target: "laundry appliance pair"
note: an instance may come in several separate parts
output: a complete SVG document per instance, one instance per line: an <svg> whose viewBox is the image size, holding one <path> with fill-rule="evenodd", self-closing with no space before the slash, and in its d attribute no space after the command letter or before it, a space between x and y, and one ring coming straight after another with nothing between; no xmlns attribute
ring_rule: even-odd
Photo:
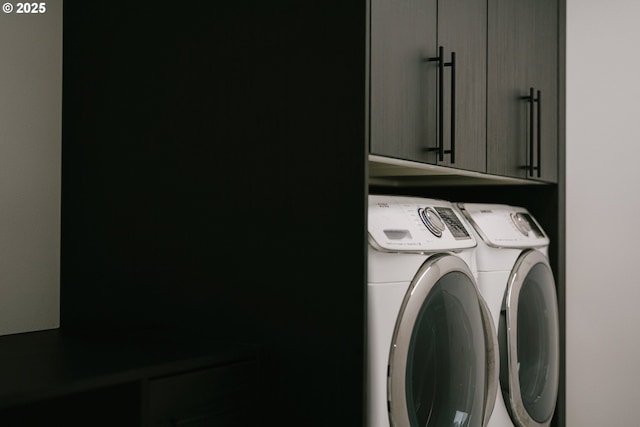
<svg viewBox="0 0 640 427"><path fill-rule="evenodd" d="M403 196L370 195L368 221L369 240L368 259L368 328L367 407L368 427L508 427L549 426L553 414L557 395L559 362L558 321L555 285L547 257L549 240L538 223L525 209L503 205L451 203L447 201Z"/></svg>

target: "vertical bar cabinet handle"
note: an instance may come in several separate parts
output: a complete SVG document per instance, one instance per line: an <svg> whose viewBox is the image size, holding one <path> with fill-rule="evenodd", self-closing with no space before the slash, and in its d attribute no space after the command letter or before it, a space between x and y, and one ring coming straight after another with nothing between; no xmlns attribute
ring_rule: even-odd
<svg viewBox="0 0 640 427"><path fill-rule="evenodd" d="M541 117L541 92L539 89L537 92L537 139L537 177L540 178L541 176Z"/></svg>
<svg viewBox="0 0 640 427"><path fill-rule="evenodd" d="M443 140L444 112L443 113L444 104L444 50L441 45L439 48L439 108L438 126L439 132L438 138L439 152L439 161L444 161L444 138Z"/></svg>
<svg viewBox="0 0 640 427"><path fill-rule="evenodd" d="M449 151L450 155L450 161L452 164L455 163L455 120L456 112L455 114L456 98L456 63L455 59L456 57L456 53L452 51L451 56L451 62L445 65L451 66L451 127L450 131L451 143L451 147Z"/></svg>
<svg viewBox="0 0 640 427"><path fill-rule="evenodd" d="M455 79L455 52L451 52L451 61L447 63L444 62L444 49L441 45L438 50L438 56L433 58L429 58L428 61L438 61L438 142L436 148L429 148L429 151L438 151L438 161L444 161L444 154L450 154L451 158L450 162L455 164L455 94L456 90ZM444 83L444 67L451 67L451 149L445 151L444 146Z"/></svg>
<svg viewBox="0 0 640 427"><path fill-rule="evenodd" d="M534 169L534 98L534 88L531 86L528 101L530 106L529 111L529 168L529 176L533 177Z"/></svg>
<svg viewBox="0 0 640 427"><path fill-rule="evenodd" d="M443 87L444 81L444 49L441 45L438 50L438 56L427 59L429 62L436 61L438 62L438 140L436 148L428 148L428 151L438 151L438 161L444 161L444 156L443 133L442 131L444 123L444 116L443 112L444 100L444 91Z"/></svg>

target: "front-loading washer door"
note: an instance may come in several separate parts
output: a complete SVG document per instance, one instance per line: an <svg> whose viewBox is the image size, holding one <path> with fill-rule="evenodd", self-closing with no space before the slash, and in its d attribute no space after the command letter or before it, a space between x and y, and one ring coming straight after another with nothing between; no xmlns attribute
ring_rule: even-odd
<svg viewBox="0 0 640 427"><path fill-rule="evenodd" d="M490 313L478 292L475 280L466 263L459 258L451 255L437 255L428 259L418 272L407 292L396 324L391 346L388 374L388 390L390 425L396 427L483 427L492 410L498 385L497 345Z"/></svg>
<svg viewBox="0 0 640 427"><path fill-rule="evenodd" d="M527 250L519 257L509 278L499 328L499 335L502 365L500 371L500 381L503 395L513 421L518 427L548 427L555 410L559 378L559 329L557 301L553 276L547 258L537 250Z"/></svg>

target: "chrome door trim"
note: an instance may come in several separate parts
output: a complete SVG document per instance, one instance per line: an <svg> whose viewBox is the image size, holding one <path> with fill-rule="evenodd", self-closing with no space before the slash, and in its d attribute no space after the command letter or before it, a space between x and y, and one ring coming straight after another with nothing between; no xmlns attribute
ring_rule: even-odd
<svg viewBox="0 0 640 427"><path fill-rule="evenodd" d="M499 386L499 379L500 361L499 342L497 337L495 325L489 308L485 300L479 295L480 306L483 319L483 324L485 332L486 361L487 379L487 401L485 407L485 411L483 419L483 426L487 426L489 420L494 408Z"/></svg>
<svg viewBox="0 0 640 427"><path fill-rule="evenodd" d="M548 418L540 423L530 416L524 405L521 394L519 374L519 361L517 355L518 321L518 299L525 280L532 268L538 264L542 264L551 271L547 257L537 250L529 250L522 253L516 262L510 275L505 296L504 307L506 311L507 349L509 396L508 404L512 418L518 427L548 427L552 420L554 411L552 411ZM556 327L559 327L557 300L554 281L551 286L556 304L551 308L554 312ZM559 362L559 338L556 334L555 351L555 360ZM555 402L557 399L559 374L555 379L553 386Z"/></svg>
<svg viewBox="0 0 640 427"><path fill-rule="evenodd" d="M411 283L403 301L394 330L390 351L387 384L388 410L391 427L410 427L410 422L406 394L406 374L408 354L414 326L423 303L437 282L448 273L459 272L467 276L477 295L483 319L483 326L487 351L486 358L486 364L488 371L485 393L485 411L483 415L483 425L486 425L494 406L499 382L499 349L491 314L478 289L476 281L468 265L459 257L444 253L440 253L428 258L418 271Z"/></svg>

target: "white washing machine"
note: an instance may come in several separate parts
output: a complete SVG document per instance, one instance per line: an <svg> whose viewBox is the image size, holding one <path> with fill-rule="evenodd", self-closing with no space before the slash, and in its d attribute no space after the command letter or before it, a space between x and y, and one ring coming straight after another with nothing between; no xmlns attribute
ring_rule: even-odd
<svg viewBox="0 0 640 427"><path fill-rule="evenodd" d="M461 203L456 205L472 225L472 231L478 242L476 257L477 278L480 291L491 311L500 347L500 388L493 413L489 422L488 427L548 427L555 411L559 377L559 330L557 300L554 279L548 260L549 239L534 217L524 208L495 204L481 204Z"/></svg>
<svg viewBox="0 0 640 427"><path fill-rule="evenodd" d="M481 427L486 425L492 410L498 386L498 345L490 312L480 295L472 266L476 242L462 216L446 201L408 197L370 195L369 199L368 222L369 241L368 262L368 301L367 426L372 427Z"/></svg>

